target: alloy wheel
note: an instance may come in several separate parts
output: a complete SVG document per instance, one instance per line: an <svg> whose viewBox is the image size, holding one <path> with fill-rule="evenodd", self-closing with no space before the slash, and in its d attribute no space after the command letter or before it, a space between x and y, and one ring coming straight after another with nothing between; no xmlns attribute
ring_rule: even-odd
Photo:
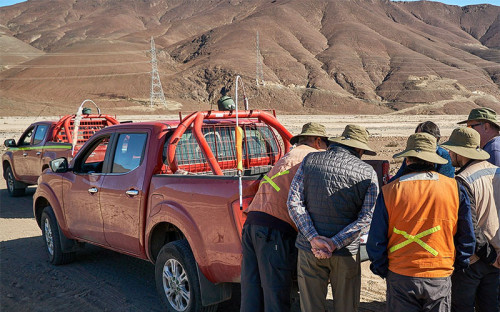
<svg viewBox="0 0 500 312"><path fill-rule="evenodd" d="M186 311L188 307L191 298L189 281L185 270L181 263L175 259L168 259L163 268L163 285L166 296L171 306L176 310L180 312L182 311Z"/></svg>
<svg viewBox="0 0 500 312"><path fill-rule="evenodd" d="M54 243L53 236L49 220L47 217L44 222L44 226L45 238L47 246L48 251L51 256L55 255L54 254Z"/></svg>

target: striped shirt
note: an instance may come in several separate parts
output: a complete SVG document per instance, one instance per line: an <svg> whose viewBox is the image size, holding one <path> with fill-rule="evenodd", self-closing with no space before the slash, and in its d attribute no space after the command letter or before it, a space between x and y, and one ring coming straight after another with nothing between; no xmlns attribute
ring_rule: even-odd
<svg viewBox="0 0 500 312"><path fill-rule="evenodd" d="M342 248L348 245L369 231L369 227L379 191L378 178L374 170L370 181L371 183L366 194L359 214L357 219L331 238L337 250ZM315 227L307 210L304 198L304 188L303 163L296 173L290 187L287 205L290 216L296 225L299 231L310 241L315 237L319 235Z"/></svg>

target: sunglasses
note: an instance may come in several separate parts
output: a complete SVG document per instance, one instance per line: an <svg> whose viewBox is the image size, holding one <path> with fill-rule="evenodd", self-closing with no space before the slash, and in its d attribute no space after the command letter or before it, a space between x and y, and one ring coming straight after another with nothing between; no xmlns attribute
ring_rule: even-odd
<svg viewBox="0 0 500 312"><path fill-rule="evenodd" d="M466 126L469 128L474 128L474 127L482 125L484 123L475 123L477 124L473 124Z"/></svg>

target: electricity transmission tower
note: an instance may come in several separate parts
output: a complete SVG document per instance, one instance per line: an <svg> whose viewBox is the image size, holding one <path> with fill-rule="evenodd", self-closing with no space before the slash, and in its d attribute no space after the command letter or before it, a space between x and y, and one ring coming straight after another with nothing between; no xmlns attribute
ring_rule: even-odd
<svg viewBox="0 0 500 312"><path fill-rule="evenodd" d="M259 43L259 34L257 31L256 40L256 85L258 86L259 84L263 85L264 83L263 71L262 66L261 55Z"/></svg>
<svg viewBox="0 0 500 312"><path fill-rule="evenodd" d="M160 79L158 69L157 62L155 45L153 37L151 37L151 60L152 68L151 85L150 104L150 108L158 102L166 107L167 107L166 99L165 98Z"/></svg>

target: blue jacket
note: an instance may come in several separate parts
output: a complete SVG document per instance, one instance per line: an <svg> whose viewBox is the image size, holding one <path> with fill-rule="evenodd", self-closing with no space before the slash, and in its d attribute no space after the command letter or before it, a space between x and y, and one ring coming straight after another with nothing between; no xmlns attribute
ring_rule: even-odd
<svg viewBox="0 0 500 312"><path fill-rule="evenodd" d="M438 164L435 165L435 171L441 174L451 178L454 178L455 169L452 165L451 163L451 159L449 153L443 148L439 146L438 146L436 151L439 156L448 160L448 164L442 164L444 165ZM396 175L392 177L389 181L389 183L402 176L407 166L406 162L406 158L402 164Z"/></svg>

